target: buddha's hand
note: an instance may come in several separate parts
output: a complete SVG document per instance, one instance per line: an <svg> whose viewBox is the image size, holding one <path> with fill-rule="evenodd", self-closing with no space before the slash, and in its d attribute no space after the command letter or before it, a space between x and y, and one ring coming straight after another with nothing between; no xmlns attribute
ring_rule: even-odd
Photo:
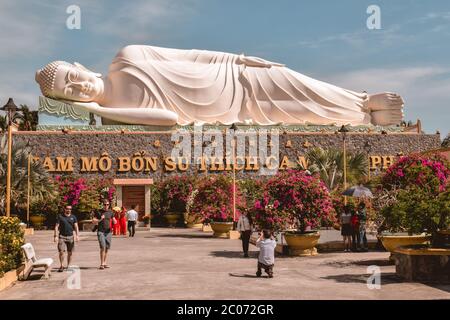
<svg viewBox="0 0 450 320"><path fill-rule="evenodd" d="M402 121L404 116L403 111L404 102L401 96L397 94L393 93L379 93L377 94L369 95L368 106L372 120L372 124L377 125L385 126L390 125L394 125L398 124Z"/></svg>
<svg viewBox="0 0 450 320"><path fill-rule="evenodd" d="M93 102L88 103L72 102L73 105L92 113L96 114L104 118L128 124L170 126L177 124L178 119L178 115L174 112L168 110L152 108L133 108L103 107Z"/></svg>
<svg viewBox="0 0 450 320"><path fill-rule="evenodd" d="M244 54L240 54L236 62L238 64L243 64L250 67L255 67L270 68L273 66L283 67L286 65L282 64L273 62L256 57L250 56L245 56Z"/></svg>

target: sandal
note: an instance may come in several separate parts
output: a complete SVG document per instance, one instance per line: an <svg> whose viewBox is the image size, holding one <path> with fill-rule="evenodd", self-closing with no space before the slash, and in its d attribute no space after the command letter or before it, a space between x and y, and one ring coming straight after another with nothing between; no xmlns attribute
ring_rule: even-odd
<svg viewBox="0 0 450 320"><path fill-rule="evenodd" d="M102 265L98 268L101 270L105 269L104 268L104 266Z"/></svg>
<svg viewBox="0 0 450 320"><path fill-rule="evenodd" d="M60 267L57 271L58 272L63 272L64 271L64 267Z"/></svg>
<svg viewBox="0 0 450 320"><path fill-rule="evenodd" d="M110 268L110 266L105 264L104 267L105 268Z"/></svg>

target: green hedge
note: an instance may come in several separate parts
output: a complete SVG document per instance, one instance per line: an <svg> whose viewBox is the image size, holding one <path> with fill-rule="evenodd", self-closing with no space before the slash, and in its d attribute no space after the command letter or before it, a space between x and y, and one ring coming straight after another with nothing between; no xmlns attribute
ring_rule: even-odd
<svg viewBox="0 0 450 320"><path fill-rule="evenodd" d="M0 217L0 278L4 273L17 268L22 264L23 258L21 246L24 244L24 232L20 226L20 220L15 217Z"/></svg>

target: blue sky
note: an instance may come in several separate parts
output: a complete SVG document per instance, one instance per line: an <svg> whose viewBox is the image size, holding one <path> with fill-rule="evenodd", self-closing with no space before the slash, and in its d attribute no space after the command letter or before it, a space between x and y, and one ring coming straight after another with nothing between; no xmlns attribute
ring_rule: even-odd
<svg viewBox="0 0 450 320"><path fill-rule="evenodd" d="M357 91L365 90L370 93L395 90L405 98L405 120L421 119L427 132L432 133L439 129L444 136L450 131L450 1L399 0L395 1L355 0L328 1L322 0L300 1L174 0L87 1L83 0L59 1L1 0L0 8L0 105L13 96L17 104L25 103L35 107L39 93L34 74L37 69L54 60L76 61L106 75L109 63L120 48L129 44L143 44L188 49L195 48L248 54L283 63L290 68L315 78ZM81 30L66 29L66 8L74 3L81 8ZM381 10L381 30L370 30L365 26L368 15L365 11L369 5L378 5Z"/></svg>

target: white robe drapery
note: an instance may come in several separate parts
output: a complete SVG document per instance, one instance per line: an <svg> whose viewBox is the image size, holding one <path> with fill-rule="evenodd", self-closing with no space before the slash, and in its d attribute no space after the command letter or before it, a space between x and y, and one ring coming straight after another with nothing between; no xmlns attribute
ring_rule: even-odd
<svg viewBox="0 0 450 320"><path fill-rule="evenodd" d="M334 124L350 124L355 125L370 124L370 114L367 108L368 94L350 91L306 76L275 63L258 58L227 53L202 50L184 50L163 48L148 46L128 46L121 50L112 63L106 80L109 93L103 105L107 107L140 107L164 109L178 113L178 124L185 125L193 123L250 123L262 125L279 124L300 124L309 123L321 125Z"/></svg>

